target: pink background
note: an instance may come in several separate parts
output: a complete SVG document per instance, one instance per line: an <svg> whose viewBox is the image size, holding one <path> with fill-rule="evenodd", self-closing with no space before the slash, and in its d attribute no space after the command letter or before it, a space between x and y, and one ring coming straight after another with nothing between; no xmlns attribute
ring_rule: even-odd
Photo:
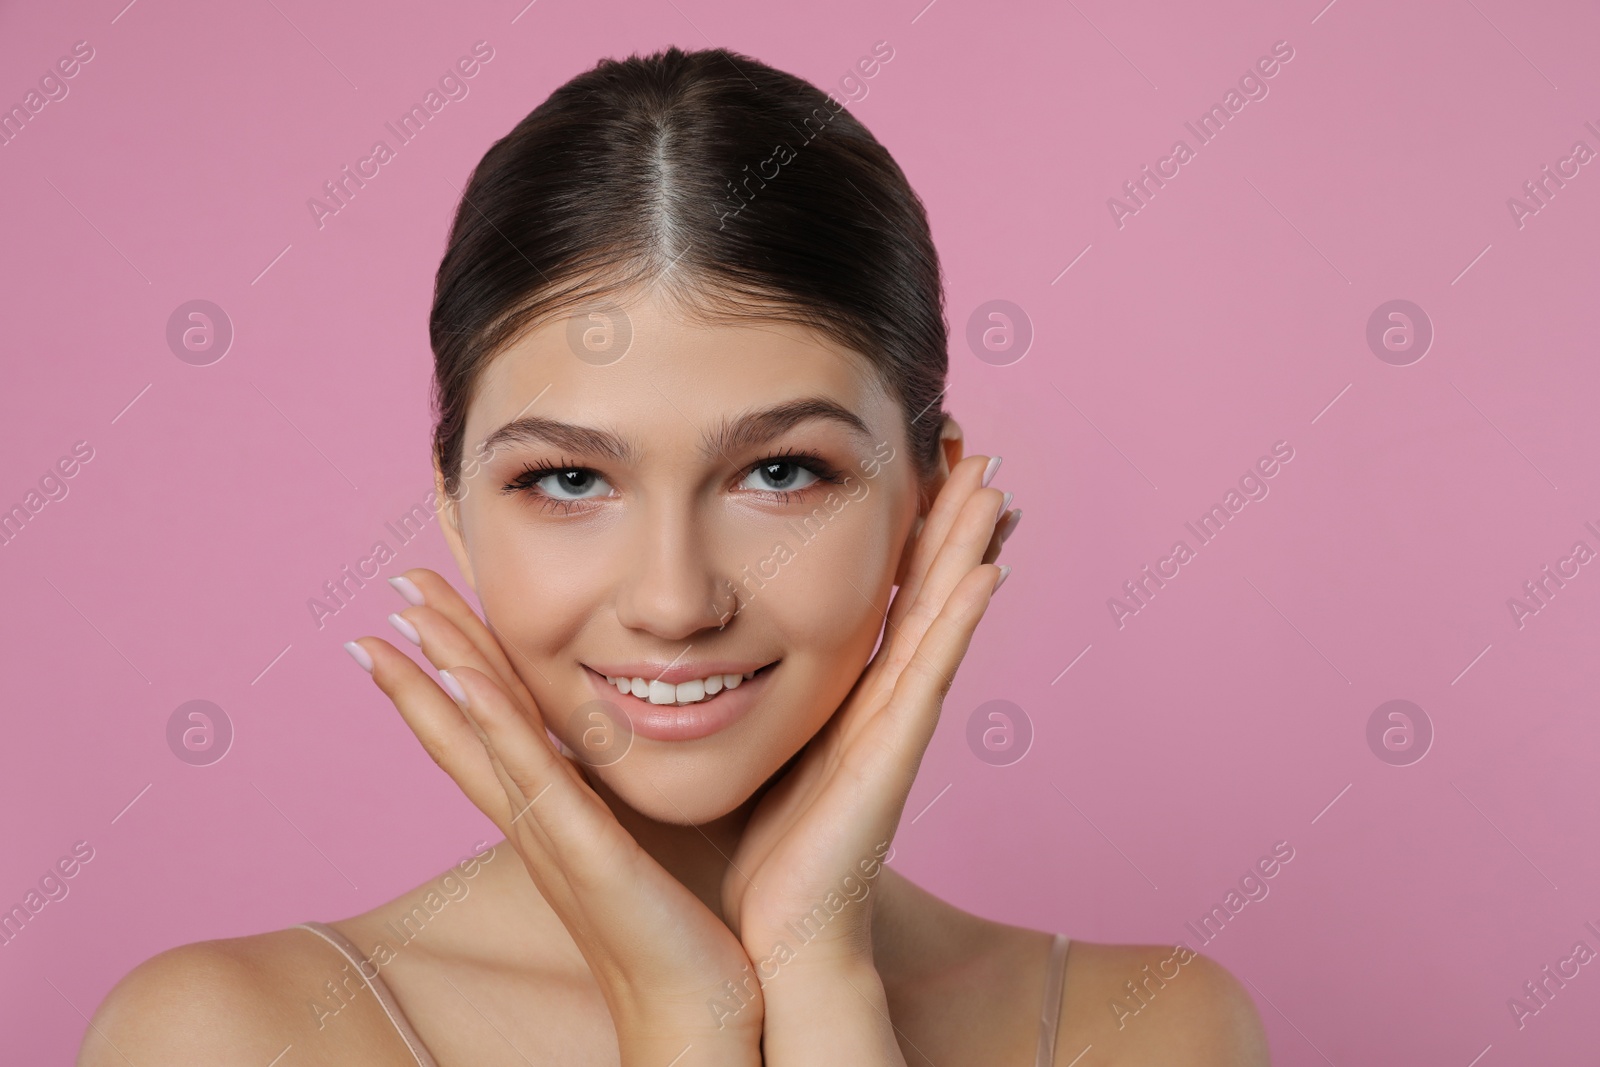
<svg viewBox="0 0 1600 1067"><path fill-rule="evenodd" d="M1590 162L1519 229L1506 202L1581 139L1600 151L1600 14L1580 2L1107 3L606 3L316 4L104 0L0 10L0 104L12 105L79 39L95 56L1 153L6 387L0 394L0 508L17 505L76 441L93 457L0 553L7 713L0 795L0 906L11 907L78 840L95 856L0 954L8 1061L67 1063L103 994L133 965L170 945L355 914L424 880L494 830L439 771L339 644L386 627L399 598L374 580L320 630L306 604L428 492L429 293L458 188L483 151L558 84L603 56L723 44L830 87L881 39L895 50L853 110L892 151L927 204L948 277L953 405L974 449L1007 457L998 479L1028 515L1006 552L1016 571L977 634L905 812L894 865L935 892L982 915L1095 940L1174 942L1280 840L1295 856L1204 950L1251 984L1278 1064L1576 1064L1600 1042L1600 963L1586 967L1520 1030L1506 1002L1600 923L1595 789L1600 563L1589 563L1519 629L1506 601L1600 526L1595 341L1600 162ZM481 39L495 58L321 230L305 204ZM1295 450L1269 487L1120 629L1106 602L1176 540L1280 439ZM236 732L225 759L203 767L176 759L164 732L174 708L194 698L216 702ZM1009 767L982 763L965 741L970 713L996 698L1018 704L1036 732L1031 750ZM220 304L237 333L224 359L193 367L167 347L167 318L193 298ZM1392 298L1420 304L1436 333L1424 359L1395 367L1367 347L1367 318ZM1368 748L1367 719L1391 698L1419 704L1436 734L1422 761L1390 766ZM1020 305L1035 331L1030 351L1005 367L980 360L965 341L969 317L995 298ZM1281 39L1295 54L1213 142L1198 148L1185 129ZM1119 229L1106 202L1182 136L1196 156ZM384 569L453 569L434 525Z"/></svg>

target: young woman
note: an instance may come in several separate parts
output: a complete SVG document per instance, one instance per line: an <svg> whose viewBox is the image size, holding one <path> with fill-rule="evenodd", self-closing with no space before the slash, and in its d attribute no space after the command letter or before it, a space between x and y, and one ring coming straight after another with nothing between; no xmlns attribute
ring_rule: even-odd
<svg viewBox="0 0 1600 1067"><path fill-rule="evenodd" d="M173 949L136 967L100 1005L79 1064L599 1065L1217 1065L1266 1064L1265 1038L1251 1000L1223 968L1183 946L1094 944L984 919L942 902L883 864L918 767L974 630L1009 568L994 563L1021 514L993 481L1001 459L965 454L961 428L943 409L947 339L940 268L923 207L888 152L840 105L808 83L733 52L677 50L600 65L565 84L485 154L462 197L437 279L431 330L436 362L436 473L445 537L482 616L441 575L419 568L391 580L407 604L390 620L437 670L437 680L387 641L365 636L347 645L432 756L505 837L434 880L359 916Z"/></svg>

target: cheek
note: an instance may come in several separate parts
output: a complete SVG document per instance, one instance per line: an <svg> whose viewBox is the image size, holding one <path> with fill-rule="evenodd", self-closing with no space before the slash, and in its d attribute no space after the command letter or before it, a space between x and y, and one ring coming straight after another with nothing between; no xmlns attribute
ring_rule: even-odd
<svg viewBox="0 0 1600 1067"><path fill-rule="evenodd" d="M527 654L546 653L563 645L575 631L580 606L589 602L605 570L581 539L558 535L548 527L506 520L506 516L492 513L469 516L466 544L480 601L490 624Z"/></svg>
<svg viewBox="0 0 1600 1067"><path fill-rule="evenodd" d="M836 523L811 541L799 544L777 585L769 586L765 604L753 604L782 634L796 665L805 664L806 688L816 697L824 718L847 695L870 656L888 606L895 550L887 521L865 509L847 523L848 508Z"/></svg>

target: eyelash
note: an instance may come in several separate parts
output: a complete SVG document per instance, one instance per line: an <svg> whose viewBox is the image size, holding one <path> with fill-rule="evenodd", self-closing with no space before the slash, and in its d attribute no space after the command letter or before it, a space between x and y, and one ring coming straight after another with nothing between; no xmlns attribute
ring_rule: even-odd
<svg viewBox="0 0 1600 1067"><path fill-rule="evenodd" d="M588 501L554 499L536 488L537 483L551 474L577 470L599 476L599 472L581 465L566 462L563 458L559 463L541 462L528 465L502 487L502 492L510 494L519 493L531 496L540 507L548 511L561 508L564 514L571 514L575 507ZM818 478L818 483L799 490L760 490L784 505L822 484L839 484L843 477L815 451L801 449L762 459L744 469L740 481L759 468L778 463L790 463L809 471Z"/></svg>

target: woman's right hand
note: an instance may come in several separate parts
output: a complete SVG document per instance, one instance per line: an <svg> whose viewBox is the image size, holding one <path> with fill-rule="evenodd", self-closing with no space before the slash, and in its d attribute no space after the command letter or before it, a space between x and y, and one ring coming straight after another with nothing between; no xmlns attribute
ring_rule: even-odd
<svg viewBox="0 0 1600 1067"><path fill-rule="evenodd" d="M424 602L398 614L417 631L425 658L460 685L453 695L388 642L371 636L353 642L370 657L372 675L432 757L515 847L540 893L564 923L585 958L610 1008L625 1065L759 1064L764 1006L751 969L744 1007L720 1018L708 1005L730 1001L725 984L751 966L739 939L691 892L641 848L587 782L577 764L550 744L539 710L493 633L449 583L434 571L416 567L403 575Z"/></svg>

